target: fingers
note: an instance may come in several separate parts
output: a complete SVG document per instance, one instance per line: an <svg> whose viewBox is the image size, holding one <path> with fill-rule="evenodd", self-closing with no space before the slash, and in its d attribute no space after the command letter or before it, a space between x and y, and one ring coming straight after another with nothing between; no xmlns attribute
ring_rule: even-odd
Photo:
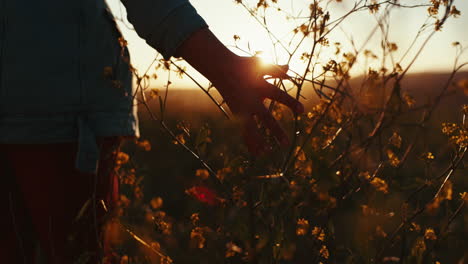
<svg viewBox="0 0 468 264"><path fill-rule="evenodd" d="M275 78L289 79L288 78L290 77L286 74L289 69L288 65L280 65L268 64L264 64L262 65L261 66L261 71L262 75L269 75Z"/></svg>
<svg viewBox="0 0 468 264"><path fill-rule="evenodd" d="M256 121L252 115L249 115L244 121L244 140L249 152L254 156L258 156L264 152L265 152L265 142L263 138L259 132Z"/></svg>
<svg viewBox="0 0 468 264"><path fill-rule="evenodd" d="M265 141L258 128L257 123L252 114L244 120L244 140L247 146L249 152L255 156L258 156L268 151ZM271 132L272 136L274 136L283 147L289 145L289 139L284 131L273 117L269 111L262 105L256 112L255 116L256 115L258 119L263 125L267 129Z"/></svg>
<svg viewBox="0 0 468 264"><path fill-rule="evenodd" d="M299 101L292 97L286 92L271 84L265 81L264 80L265 89L267 92L266 96L269 98L279 102L287 106L297 114L303 113L304 109L303 105ZM286 79L290 77L286 74L289 69L288 65L284 65L264 64L261 68L261 75L269 75L275 78L281 78Z"/></svg>
<svg viewBox="0 0 468 264"><path fill-rule="evenodd" d="M278 140L281 145L285 146L289 145L289 141L287 136L284 131L268 110L264 107L262 106L258 111L258 117L259 119L267 129L269 129L273 136Z"/></svg>
<svg viewBox="0 0 468 264"><path fill-rule="evenodd" d="M303 113L304 111L304 106L297 100L291 96L286 92L275 86L266 82L265 86L267 86L267 97L275 101L277 101L289 107L294 113L299 114Z"/></svg>

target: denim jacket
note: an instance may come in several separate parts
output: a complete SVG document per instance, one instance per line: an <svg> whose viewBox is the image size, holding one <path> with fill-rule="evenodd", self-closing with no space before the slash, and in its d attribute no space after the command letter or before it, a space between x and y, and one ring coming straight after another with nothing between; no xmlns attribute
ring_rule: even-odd
<svg viewBox="0 0 468 264"><path fill-rule="evenodd" d="M138 136L138 126L132 86L132 76L129 65L128 50L117 41L121 36L113 18L103 0L0 0L0 144L34 144L78 141L77 167L82 171L94 172L99 155L95 137L110 136ZM121 0L127 10L128 18L138 34L167 59L171 57L182 42L193 32L207 25L187 0Z"/></svg>

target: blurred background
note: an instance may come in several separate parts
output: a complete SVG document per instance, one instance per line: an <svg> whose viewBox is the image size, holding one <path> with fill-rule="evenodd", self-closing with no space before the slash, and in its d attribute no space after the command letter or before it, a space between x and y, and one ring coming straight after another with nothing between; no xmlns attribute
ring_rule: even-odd
<svg viewBox="0 0 468 264"><path fill-rule="evenodd" d="M265 29L251 16L247 10L233 0L191 0L192 4L206 21L210 28L221 41L239 55L248 55L233 47L234 43L233 35L240 36L239 46L245 48L249 44L252 51L263 51L262 57L268 62L282 64L286 63L287 56L281 48L275 48L278 54L276 58L272 43ZM468 2L461 0L454 3L461 12L461 16L449 20L440 32L429 43L411 70L416 73L429 72L447 72L452 70L455 51L451 44L457 41L468 47L468 36L466 29L468 22ZM397 43L399 48L394 54L397 59L402 56L413 40L421 26L428 21L427 6L431 1L406 0L397 2L403 5L422 5L414 8L395 8L390 17L389 41ZM366 42L369 33L377 24L377 19L366 9L349 16L339 28L333 32L329 38L331 44L340 42L344 50L351 50L351 39L358 48ZM141 72L146 70L157 54L155 50L149 46L139 37L126 20L125 9L119 0L107 0L114 16L124 20L118 23L131 51L133 65ZM297 23L289 18L295 16L305 16L311 2L306 0L278 0L277 4L282 10L269 9L266 15L268 20L269 30L282 40L289 40ZM355 1L330 1L329 8L332 20L339 18L353 7ZM174 88L193 89L197 87L187 78L173 80ZM376 35L366 45L367 49L376 51L380 49L381 38ZM290 63L290 68L296 71L305 67L298 58ZM366 70L362 65L355 68L351 74L356 77ZM321 60L326 61L332 56L334 51L322 52ZM155 87L163 85L165 80L161 79L152 83ZM194 73L198 80L203 80L202 76ZM257 1L244 1L251 4ZM401 66L405 67L406 60ZM189 68L191 73L195 72Z"/></svg>

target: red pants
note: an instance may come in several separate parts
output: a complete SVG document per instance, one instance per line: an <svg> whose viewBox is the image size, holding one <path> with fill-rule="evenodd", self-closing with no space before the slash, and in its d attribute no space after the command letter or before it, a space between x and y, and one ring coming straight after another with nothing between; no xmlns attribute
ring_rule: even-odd
<svg viewBox="0 0 468 264"><path fill-rule="evenodd" d="M102 229L107 215L100 201L103 200L109 210L114 206L118 198L118 179L115 169L116 153L120 144L120 138L107 138L99 141L101 156L97 175L81 173L75 169L75 159L77 151L77 143L69 143L34 145L0 145L0 262L9 264L24 263L29 264L35 262L38 241L50 264L70 264L81 259L86 261L78 263L100 264L104 256L110 253L107 243L103 239Z"/></svg>

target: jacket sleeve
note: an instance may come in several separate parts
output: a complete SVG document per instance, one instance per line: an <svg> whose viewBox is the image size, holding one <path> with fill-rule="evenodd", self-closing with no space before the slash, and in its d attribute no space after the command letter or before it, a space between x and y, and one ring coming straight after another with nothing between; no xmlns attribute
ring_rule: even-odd
<svg viewBox="0 0 468 264"><path fill-rule="evenodd" d="M194 32L202 28L208 27L206 23L201 16L197 13L195 9L188 0L121 0L127 11L127 17L130 23L132 23L138 35L147 41L147 43L161 53L166 60L173 56L179 46Z"/></svg>

